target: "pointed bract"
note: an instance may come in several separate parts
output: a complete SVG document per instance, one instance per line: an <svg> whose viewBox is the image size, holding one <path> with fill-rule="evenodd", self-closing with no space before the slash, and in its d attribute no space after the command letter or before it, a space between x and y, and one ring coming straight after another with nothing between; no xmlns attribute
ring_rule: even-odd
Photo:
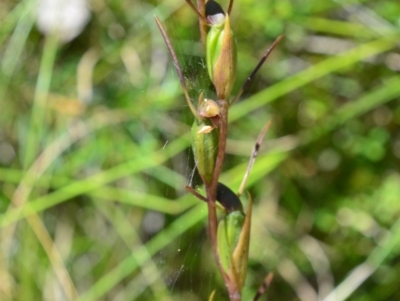
<svg viewBox="0 0 400 301"><path fill-rule="evenodd" d="M252 197L248 193L249 203L247 209L246 216L241 233L239 238L238 243L233 254L233 258L232 262L233 266L233 270L236 275L237 279L237 285L240 292L244 286L247 274L248 256L249 252L250 232L251 228L252 208Z"/></svg>

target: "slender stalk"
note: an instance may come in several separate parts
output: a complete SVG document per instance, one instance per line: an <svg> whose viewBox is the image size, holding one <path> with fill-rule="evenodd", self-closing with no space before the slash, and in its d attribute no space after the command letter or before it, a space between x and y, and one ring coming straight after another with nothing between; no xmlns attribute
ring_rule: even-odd
<svg viewBox="0 0 400 301"><path fill-rule="evenodd" d="M240 97L245 90L246 90L253 79L254 77L262 66L272 51L280 42L283 38L285 36L281 35L275 39L275 40L272 45L268 48L266 52L259 62L250 75L247 79L238 93L235 97L231 102L230 105L234 104Z"/></svg>
<svg viewBox="0 0 400 301"><path fill-rule="evenodd" d="M156 16L154 16L157 26L158 26L161 33L173 60L174 66L178 75L180 82L182 88L188 105L192 113L195 117L196 118L200 118L200 117L197 112L197 111L193 105L188 93L181 67L180 67L178 59L173 47L164 28L162 24Z"/></svg>
<svg viewBox="0 0 400 301"><path fill-rule="evenodd" d="M200 17L199 19L199 24L201 39L204 49L206 46L207 26L207 25ZM197 0L197 4L198 10L199 11L201 15L205 16L205 0Z"/></svg>
<svg viewBox="0 0 400 301"><path fill-rule="evenodd" d="M256 301L263 295L270 285L270 284L272 281L273 277L273 273L269 273L264 280L262 284L259 288L257 292L257 293L253 299L253 301Z"/></svg>
<svg viewBox="0 0 400 301"><path fill-rule="evenodd" d="M218 181L221 171L224 160L227 136L228 112L228 102L225 100L219 100L220 110L219 129L220 133L219 138L218 151L213 178L210 185L206 185L206 191L208 202L208 213L209 233L214 255L219 271L223 278L225 284L228 290L230 297L234 296L237 290L236 286L233 281L230 280L228 276L223 269L220 258L218 253L217 244L217 223L216 208L215 204L216 200L216 192ZM238 300L236 299L230 299L233 300Z"/></svg>
<svg viewBox="0 0 400 301"><path fill-rule="evenodd" d="M230 0L227 12L230 16L231 14L231 13L233 6L233 2L235 1L231 0Z"/></svg>
<svg viewBox="0 0 400 301"><path fill-rule="evenodd" d="M258 154L260 148L265 135L267 132L271 124L271 121L268 121L260 133L255 144L249 161L248 166L237 194L240 197L244 190L248 177L253 166L256 158Z"/></svg>

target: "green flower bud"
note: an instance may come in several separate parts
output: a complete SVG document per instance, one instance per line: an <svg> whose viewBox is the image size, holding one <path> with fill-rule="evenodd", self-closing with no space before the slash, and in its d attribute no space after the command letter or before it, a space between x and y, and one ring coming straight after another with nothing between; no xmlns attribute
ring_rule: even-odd
<svg viewBox="0 0 400 301"><path fill-rule="evenodd" d="M226 15L224 19L223 23L213 25L210 30L207 36L206 46L206 55L207 67L211 81L212 81L216 89L218 98L227 100L230 95L236 76L237 55L236 44L233 33L230 27L229 15Z"/></svg>

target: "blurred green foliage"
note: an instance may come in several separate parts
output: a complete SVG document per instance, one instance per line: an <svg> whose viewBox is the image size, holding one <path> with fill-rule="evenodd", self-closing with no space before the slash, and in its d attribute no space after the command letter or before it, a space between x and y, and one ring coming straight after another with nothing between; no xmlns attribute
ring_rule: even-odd
<svg viewBox="0 0 400 301"><path fill-rule="evenodd" d="M44 34L36 27L38 2L3 0L0 4L0 208L1 241L0 256L0 300L205 300L216 287L218 300L224 300L224 288L213 261L206 231L206 207L183 190L185 184L192 182L193 160L189 145L190 115L168 53L152 16L156 15L164 20L191 87L191 95L196 98L201 88L212 97L204 66L196 16L183 1L115 1L90 0L90 21L75 39L63 42L61 31ZM285 39L270 57L241 101L231 109L227 155L222 182L237 191L257 134L268 120L272 120L272 126L250 177L248 187L254 201L250 264L244 300L249 300L268 272L274 272L275 277L267 293L268 300L343 300L372 301L400 299L398 280L400 276L400 130L400 51L400 4L395 1L282 1L235 0L231 23L237 38L239 59L236 92L275 37L284 33Z"/></svg>

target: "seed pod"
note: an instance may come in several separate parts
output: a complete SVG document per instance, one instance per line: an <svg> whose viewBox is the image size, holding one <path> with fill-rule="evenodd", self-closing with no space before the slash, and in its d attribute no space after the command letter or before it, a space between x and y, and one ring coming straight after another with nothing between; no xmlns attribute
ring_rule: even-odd
<svg viewBox="0 0 400 301"><path fill-rule="evenodd" d="M221 17L221 13L217 13L217 17L207 16L208 19L214 18L216 20L213 24L207 36L206 47L206 57L207 67L211 81L212 81L216 89L218 98L227 100L231 92L236 76L237 53L236 44L233 33L230 27L229 15L226 15L225 18Z"/></svg>
<svg viewBox="0 0 400 301"><path fill-rule="evenodd" d="M192 146L194 157L197 167L198 172L206 182L206 183L210 183L212 179L214 171L218 148L219 135L219 131L215 130L216 129L212 130L213 126L211 121L208 119L195 119L194 123L191 130L192 142Z"/></svg>

